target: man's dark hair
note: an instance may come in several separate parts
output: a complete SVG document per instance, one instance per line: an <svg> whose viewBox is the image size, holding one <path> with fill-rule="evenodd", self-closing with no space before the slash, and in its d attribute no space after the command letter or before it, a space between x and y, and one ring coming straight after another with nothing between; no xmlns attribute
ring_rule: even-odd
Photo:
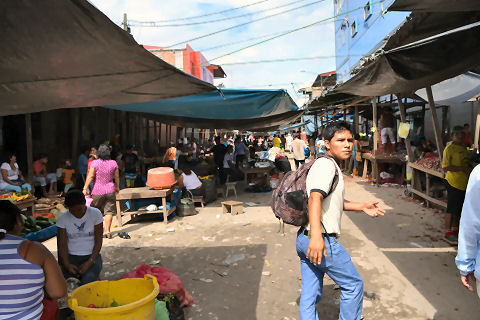
<svg viewBox="0 0 480 320"><path fill-rule="evenodd" d="M38 161L39 159L48 158L48 155L45 153L40 153L38 157Z"/></svg>
<svg viewBox="0 0 480 320"><path fill-rule="evenodd" d="M467 127L471 126L467 123L466 124L465 122L464 127L465 127L469 126Z"/></svg>
<svg viewBox="0 0 480 320"><path fill-rule="evenodd" d="M67 193L65 197L65 204L67 208L70 207L77 205L84 205L86 202L84 194L78 189L70 189Z"/></svg>
<svg viewBox="0 0 480 320"><path fill-rule="evenodd" d="M355 141L356 140L359 140L360 138L360 136L357 132L354 136Z"/></svg>
<svg viewBox="0 0 480 320"><path fill-rule="evenodd" d="M217 141L215 142L220 141L221 137L220 139L220 136L215 136L214 141Z"/></svg>
<svg viewBox="0 0 480 320"><path fill-rule="evenodd" d="M323 133L322 131L324 140L331 141L331 140L335 135L338 132L346 131L346 130L351 132L351 130L350 126L347 122L343 121L337 121L339 122L334 122L330 123L324 128Z"/></svg>

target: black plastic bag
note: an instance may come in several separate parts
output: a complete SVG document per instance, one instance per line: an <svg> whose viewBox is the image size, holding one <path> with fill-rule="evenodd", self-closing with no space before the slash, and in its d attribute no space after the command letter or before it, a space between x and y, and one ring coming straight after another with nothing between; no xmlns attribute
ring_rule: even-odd
<svg viewBox="0 0 480 320"><path fill-rule="evenodd" d="M169 319L172 320L185 320L185 316L180 302L176 296L170 294L164 295L166 294L159 294L157 297L158 300L161 300L166 302L166 306L169 313Z"/></svg>

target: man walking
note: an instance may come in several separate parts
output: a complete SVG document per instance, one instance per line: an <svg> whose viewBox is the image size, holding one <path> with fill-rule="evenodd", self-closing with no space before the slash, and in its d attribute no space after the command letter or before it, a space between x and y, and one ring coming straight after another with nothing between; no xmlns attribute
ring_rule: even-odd
<svg viewBox="0 0 480 320"><path fill-rule="evenodd" d="M318 158L310 169L306 179L306 185L308 197L308 215L309 223L298 231L296 245L298 255L300 259L302 280L302 289L300 301L300 320L318 320L319 316L316 307L322 296L323 278L325 273L340 286L341 292L340 311L339 320L360 320L362 315L363 291L363 281L347 252L337 240L340 234L340 224L343 210L356 211L362 211L370 217L384 216L385 211L377 207L378 202L351 202L344 199L345 184L338 164L347 159L352 155L353 139L349 126L345 121L327 125L323 132L324 142L329 158ZM334 179L338 179L337 185L334 190L329 190L334 183Z"/></svg>
<svg viewBox="0 0 480 320"><path fill-rule="evenodd" d="M304 141L299 139L300 135L299 133L296 133L293 141L291 145L293 150L294 158L296 169L298 169L301 163L303 165L305 162L305 148L307 147Z"/></svg>

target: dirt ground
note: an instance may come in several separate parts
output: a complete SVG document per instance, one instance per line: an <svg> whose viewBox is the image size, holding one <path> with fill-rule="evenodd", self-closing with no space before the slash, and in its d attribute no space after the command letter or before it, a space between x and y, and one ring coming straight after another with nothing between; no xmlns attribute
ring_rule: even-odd
<svg viewBox="0 0 480 320"><path fill-rule="evenodd" d="M181 278L187 290L194 297L195 305L185 309L186 319L199 320L208 319L247 320L254 319L299 319L298 306L301 278L295 244L297 228L285 225L285 234L279 233L279 223L268 206L272 193L258 194L244 193L240 183L237 187L239 201L255 203L254 207L245 205L245 213L235 216L223 214L219 200L206 206L195 216L175 219L167 225L147 216L140 220L128 223L122 229L114 228L112 232L127 231L133 239L127 240L115 236L112 240L105 239L102 254L104 263L102 279L115 280L141 263L154 264L170 269ZM364 319L478 319L480 308L478 297L462 288L454 262L456 251L441 240L443 214L403 198L403 188L378 187L346 177L346 199L353 201L378 200L388 211L386 216L374 220L361 213L348 212L343 216L341 242L350 254L365 282ZM338 319L340 290L326 277L323 298L319 305L321 320ZM45 243L52 251L56 251L55 238ZM236 262L225 264L227 258L238 258Z"/></svg>

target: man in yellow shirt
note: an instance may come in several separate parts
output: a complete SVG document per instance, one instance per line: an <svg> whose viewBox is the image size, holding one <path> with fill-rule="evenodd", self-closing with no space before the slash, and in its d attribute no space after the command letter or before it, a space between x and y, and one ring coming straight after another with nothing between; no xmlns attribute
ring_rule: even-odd
<svg viewBox="0 0 480 320"><path fill-rule="evenodd" d="M452 130L452 143L445 148L443 155L442 168L446 173L445 177L447 189L447 207L445 219L445 234L444 239L448 242L453 245L457 244L458 238L458 230L461 212L465 196L465 192L471 170L471 162L469 158L467 150L464 144L465 134L462 126L455 126Z"/></svg>
<svg viewBox="0 0 480 320"><path fill-rule="evenodd" d="M280 148L281 146L281 139L277 136L279 135L275 135L273 141L272 140L273 146L274 147L276 147Z"/></svg>

